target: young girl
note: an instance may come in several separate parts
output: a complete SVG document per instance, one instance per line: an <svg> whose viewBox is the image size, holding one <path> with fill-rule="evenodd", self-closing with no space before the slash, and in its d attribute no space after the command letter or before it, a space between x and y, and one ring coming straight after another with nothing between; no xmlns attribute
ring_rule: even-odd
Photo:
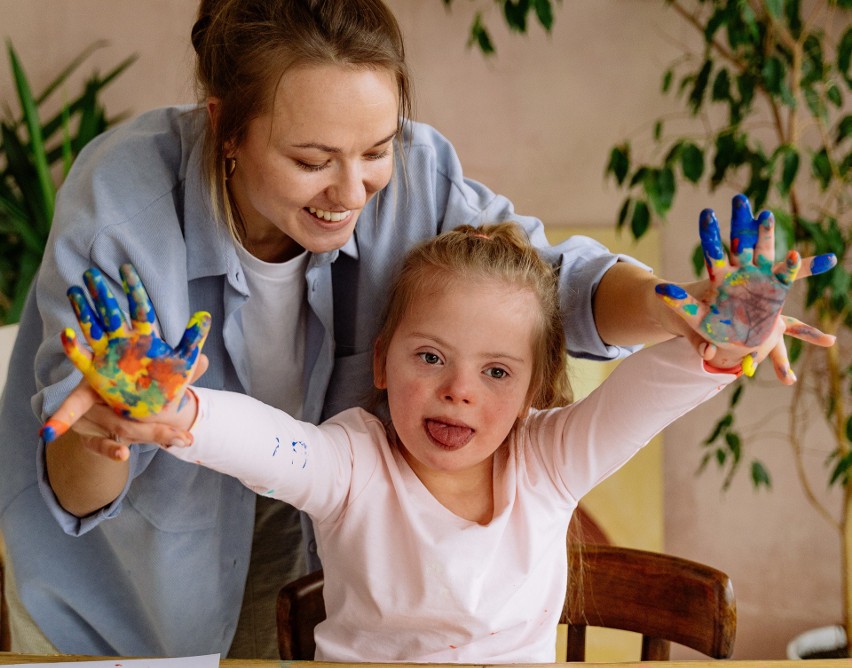
<svg viewBox="0 0 852 668"><path fill-rule="evenodd" d="M512 223L479 228L464 226L417 246L407 256L391 295L387 315L374 348L375 387L385 391L389 420L353 407L316 427L241 394L197 388L188 392L185 406L160 413L160 424L123 421L104 406L87 414L95 426L114 437L168 443L172 455L234 476L259 494L280 499L306 511L314 521L325 574L326 620L316 628L317 659L329 661L502 663L554 661L556 628L567 580L565 536L572 513L581 497L620 467L667 424L720 391L739 374L741 368L715 369L702 360L683 337L643 350L620 363L608 380L588 397L570 406L556 276ZM785 289L797 271L797 255L781 270L730 267L732 279ZM786 326L774 302L773 315L760 337L737 350L759 362L778 343ZM766 305L727 292L727 306L747 317ZM66 337L66 348L74 361L92 379L92 358ZM712 310L662 288L675 308L708 313ZM115 310L97 286L97 275L89 276L96 302L107 316ZM66 402L45 429L73 421L74 406ZM198 341L180 346L189 376L196 356ZM140 304L139 287L131 280L132 304ZM93 313L77 300L85 320ZM735 339L720 347L737 348Z"/></svg>

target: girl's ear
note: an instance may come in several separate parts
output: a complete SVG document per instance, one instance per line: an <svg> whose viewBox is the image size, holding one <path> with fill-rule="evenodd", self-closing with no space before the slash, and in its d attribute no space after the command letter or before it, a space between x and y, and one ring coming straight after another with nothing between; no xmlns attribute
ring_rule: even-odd
<svg viewBox="0 0 852 668"><path fill-rule="evenodd" d="M386 356L382 344L381 339L376 339L373 352L373 365L374 385L377 389L382 390L387 388L385 369L386 365Z"/></svg>

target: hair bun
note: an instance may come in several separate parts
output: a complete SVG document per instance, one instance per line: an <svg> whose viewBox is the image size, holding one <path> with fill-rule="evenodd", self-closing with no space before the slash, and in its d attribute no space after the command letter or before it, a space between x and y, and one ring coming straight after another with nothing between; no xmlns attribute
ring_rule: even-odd
<svg viewBox="0 0 852 668"><path fill-rule="evenodd" d="M200 46L204 38L205 33L210 23L210 15L206 15L200 18L193 26L191 33L191 41L196 53L200 53Z"/></svg>

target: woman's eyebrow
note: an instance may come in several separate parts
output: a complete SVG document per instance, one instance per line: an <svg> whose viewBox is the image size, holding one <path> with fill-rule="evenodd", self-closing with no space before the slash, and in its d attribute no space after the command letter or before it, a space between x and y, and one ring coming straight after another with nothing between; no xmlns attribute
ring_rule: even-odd
<svg viewBox="0 0 852 668"><path fill-rule="evenodd" d="M342 149L317 142L306 142L306 143L290 145L293 148L306 149L314 149L329 153L341 153ZM397 134L396 130L389 135L381 139L369 148L375 148L384 144L392 140Z"/></svg>

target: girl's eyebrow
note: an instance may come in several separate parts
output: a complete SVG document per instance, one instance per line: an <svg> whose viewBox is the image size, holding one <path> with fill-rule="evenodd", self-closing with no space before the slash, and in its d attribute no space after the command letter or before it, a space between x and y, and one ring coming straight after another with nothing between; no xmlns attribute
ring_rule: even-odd
<svg viewBox="0 0 852 668"><path fill-rule="evenodd" d="M524 364L525 359L499 351L486 351L480 356L488 358L509 360ZM434 342L437 345L443 347L449 347L449 344L444 340L438 336L430 334L415 331L410 333L410 336L420 338L424 338Z"/></svg>
<svg viewBox="0 0 852 668"><path fill-rule="evenodd" d="M314 149L329 153L338 154L342 152L340 148L327 145L317 142L306 142L306 143L290 145L293 148L306 149ZM384 144L392 140L397 134L396 130L389 135L381 139L371 146L370 148L375 148Z"/></svg>

